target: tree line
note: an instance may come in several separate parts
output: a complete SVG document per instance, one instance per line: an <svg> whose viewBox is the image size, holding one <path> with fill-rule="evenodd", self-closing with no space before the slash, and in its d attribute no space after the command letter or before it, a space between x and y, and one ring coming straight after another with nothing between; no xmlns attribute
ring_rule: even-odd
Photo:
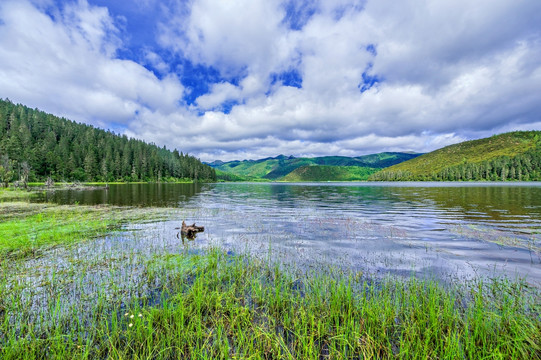
<svg viewBox="0 0 541 360"><path fill-rule="evenodd" d="M413 174L407 171L381 171L372 175L371 179L379 181L541 181L541 152L535 148L512 157L508 156L503 156L481 162L471 163L466 162L462 164L446 167L439 171L428 174Z"/></svg>
<svg viewBox="0 0 541 360"><path fill-rule="evenodd" d="M62 118L6 100L0 99L0 181L4 186L13 181L43 181L49 178L55 181L101 181L105 182L118 181L174 181L184 179L208 181L216 181L215 170L194 157L176 150L172 151L154 144L135 139Z"/></svg>

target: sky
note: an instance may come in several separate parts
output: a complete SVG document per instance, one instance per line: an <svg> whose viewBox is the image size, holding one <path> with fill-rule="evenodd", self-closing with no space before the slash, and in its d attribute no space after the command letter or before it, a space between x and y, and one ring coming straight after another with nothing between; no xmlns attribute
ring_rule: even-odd
<svg viewBox="0 0 541 360"><path fill-rule="evenodd" d="M255 159L283 154L297 156L356 156L385 151L427 152L454 143L514 130L541 130L541 1L537 0L296 0L64 0L0 0L0 98L126 135L188 153L205 161Z"/></svg>

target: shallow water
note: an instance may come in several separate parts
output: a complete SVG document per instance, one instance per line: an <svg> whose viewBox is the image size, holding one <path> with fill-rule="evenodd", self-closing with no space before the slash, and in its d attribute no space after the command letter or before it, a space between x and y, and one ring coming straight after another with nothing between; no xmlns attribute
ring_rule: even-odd
<svg viewBox="0 0 541 360"><path fill-rule="evenodd" d="M541 286L541 183L326 183L300 184L268 183L226 183L222 184L157 184L111 185L109 190L65 190L47 194L39 200L59 203L102 204L175 207L177 219L136 226L139 240L130 244L144 252L146 248L156 249L156 244L168 244L163 251L184 247L203 248L212 243L236 252L247 251L263 258L267 257L285 263L292 263L303 268L330 266L351 269L373 275L427 276L442 279L468 279L479 276L506 276L513 279L519 277L536 286ZM194 241L176 239L179 223L184 220L205 226L205 231ZM121 242L120 251L131 243L122 234L107 239L109 243Z"/></svg>

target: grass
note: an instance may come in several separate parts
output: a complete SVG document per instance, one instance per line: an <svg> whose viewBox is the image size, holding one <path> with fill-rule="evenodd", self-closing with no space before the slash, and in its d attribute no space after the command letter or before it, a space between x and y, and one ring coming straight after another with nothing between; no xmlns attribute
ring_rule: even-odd
<svg viewBox="0 0 541 360"><path fill-rule="evenodd" d="M14 202L0 202L0 256L6 256L25 257L35 255L35 252L44 248L61 244L67 245L108 233L113 229L126 222L147 220L166 215L172 209L154 209L151 213L143 209L107 206L62 206L51 204L36 204L16 201Z"/></svg>
<svg viewBox="0 0 541 360"><path fill-rule="evenodd" d="M216 170L222 171L221 178L227 181L239 181L243 178L246 180L263 179L292 181L283 179L283 177L289 174L293 175L295 170L302 167L319 165L343 167L366 168L383 168L415 157L418 155L402 153L381 153L356 157L350 157L332 156L308 158L286 158L288 157L254 160L233 161L224 163L216 167ZM336 175L332 173L327 177L323 177L320 181L338 181L331 178ZM349 171L355 173L359 173L360 169L353 169ZM353 180L358 180L358 174ZM340 172L344 175L344 169ZM231 176L229 179L227 175Z"/></svg>
<svg viewBox="0 0 541 360"><path fill-rule="evenodd" d="M90 182L86 181L82 182L69 182L59 181L54 183L52 187L53 189L62 188L78 187L97 186L115 185L132 184L140 184L157 183L154 181L111 181L107 182L99 181ZM167 178L162 180L162 183L192 183L195 181L191 179L171 179ZM28 185L30 191L33 188L42 188L46 186L46 183L42 182L29 182Z"/></svg>
<svg viewBox="0 0 541 360"><path fill-rule="evenodd" d="M44 251L39 259L32 256L3 258L0 268L0 359L225 359L319 359L462 358L475 359L498 358L541 359L541 307L539 291L519 281L514 282L499 278L446 285L430 280L388 278L376 281L357 273L324 268L304 272L245 255L231 255L215 247L199 253L179 243L166 250L160 239L141 239L137 232L130 239L124 235L108 240L112 244L127 243L116 252L97 240L79 242L86 238L109 231L103 224L117 224L124 220L148 217L135 209L113 209L106 207L62 206L8 203L2 212L2 224L9 223L9 229L23 229L37 222L44 233L60 231L60 235L33 245L40 249L67 244L68 254ZM21 239L11 246L2 232L2 243L12 250L29 246ZM155 244L155 251L148 251L149 244ZM78 228L88 229L81 233Z"/></svg>
<svg viewBox="0 0 541 360"><path fill-rule="evenodd" d="M13 200L17 200L28 199L35 195L35 192L20 189L8 188L0 188L0 201Z"/></svg>
<svg viewBox="0 0 541 360"><path fill-rule="evenodd" d="M271 159L263 162L251 161L244 161L240 162L238 161L227 163L223 165L216 168L226 173L231 173L238 176L246 178L261 178L270 172L278 166L279 162L275 159Z"/></svg>
<svg viewBox="0 0 541 360"><path fill-rule="evenodd" d="M507 358L536 359L541 355L541 330L539 297L529 293L523 285L500 280L487 283L478 282L467 287L446 288L432 281L390 279L379 283L370 283L355 274L321 274L301 275L241 256L232 257L215 248L204 255L183 254L153 259L147 265L147 281L153 283L157 280L163 285L159 304L151 304L144 298L125 304L105 303L106 294L100 294L93 309L75 309L63 317L55 317L55 308L63 306L59 302L40 315L47 325L39 327L32 323L21 323L29 311L20 303L4 303L0 327L0 356L4 359L70 358L155 359L188 358L192 359L241 358L261 359L428 358ZM92 312L91 320L79 321L81 311ZM20 319L9 318L17 313Z"/></svg>

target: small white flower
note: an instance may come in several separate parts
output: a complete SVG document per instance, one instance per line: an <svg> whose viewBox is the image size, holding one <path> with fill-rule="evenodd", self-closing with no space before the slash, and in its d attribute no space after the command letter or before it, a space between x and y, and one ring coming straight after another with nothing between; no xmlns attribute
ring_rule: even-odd
<svg viewBox="0 0 541 360"><path fill-rule="evenodd" d="M134 317L133 313L130 317L130 319L133 319Z"/></svg>
<svg viewBox="0 0 541 360"><path fill-rule="evenodd" d="M131 323L127 326L132 327L133 325L133 323Z"/></svg>
<svg viewBox="0 0 541 360"><path fill-rule="evenodd" d="M129 314L130 313L125 313L124 315L126 318Z"/></svg>
<svg viewBox="0 0 541 360"><path fill-rule="evenodd" d="M143 316L140 312L138 315L138 317L142 317Z"/></svg>

